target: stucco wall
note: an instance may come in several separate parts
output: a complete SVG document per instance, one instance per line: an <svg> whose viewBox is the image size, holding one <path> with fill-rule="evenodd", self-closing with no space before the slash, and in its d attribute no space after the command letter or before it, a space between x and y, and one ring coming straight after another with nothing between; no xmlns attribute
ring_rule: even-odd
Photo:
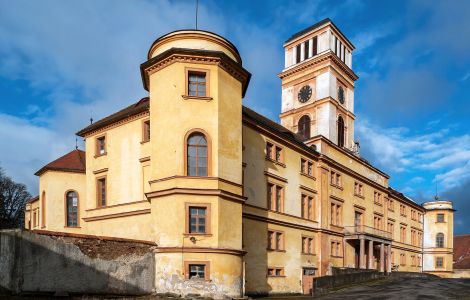
<svg viewBox="0 0 470 300"><path fill-rule="evenodd" d="M8 290L14 293L43 293L47 294L62 293L95 294L122 294L131 295L152 293L154 288L155 260L152 251L142 255L125 255L109 260L97 258L92 258L82 253L76 245L58 240L48 236L34 234L28 231L10 230L0 231L0 288Z"/></svg>

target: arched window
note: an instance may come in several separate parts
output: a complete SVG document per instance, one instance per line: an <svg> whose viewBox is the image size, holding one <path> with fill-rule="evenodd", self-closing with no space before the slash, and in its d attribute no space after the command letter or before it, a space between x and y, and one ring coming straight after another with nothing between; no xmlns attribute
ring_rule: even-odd
<svg viewBox="0 0 470 300"><path fill-rule="evenodd" d="M298 134L304 139L302 140L306 140L310 138L310 126L311 122L310 121L310 117L307 115L305 115L301 117L298 122Z"/></svg>
<svg viewBox="0 0 470 300"><path fill-rule="evenodd" d="M340 115L338 118L338 138L338 146L343 147L344 147L345 137L344 138L345 133L345 129L344 122L343 118Z"/></svg>
<svg viewBox="0 0 470 300"><path fill-rule="evenodd" d="M187 140L187 176L208 176L208 144L205 135L199 132L195 132L190 134Z"/></svg>
<svg viewBox="0 0 470 300"><path fill-rule="evenodd" d="M442 233L438 233L436 236L436 247L443 248L444 246L444 234Z"/></svg>
<svg viewBox="0 0 470 300"><path fill-rule="evenodd" d="M78 225L78 194L74 191L70 191L66 193L66 219L67 227L77 227Z"/></svg>

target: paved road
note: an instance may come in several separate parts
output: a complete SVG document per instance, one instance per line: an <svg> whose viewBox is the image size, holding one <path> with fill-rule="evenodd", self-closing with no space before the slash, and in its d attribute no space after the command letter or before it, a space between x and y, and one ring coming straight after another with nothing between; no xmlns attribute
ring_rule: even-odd
<svg viewBox="0 0 470 300"><path fill-rule="evenodd" d="M356 300L365 299L389 299L412 300L417 299L421 300L436 299L465 299L470 300L470 279L448 279L418 278L391 278L385 280L356 286L343 289L331 293L327 295L314 298L323 300L332 299L352 299Z"/></svg>

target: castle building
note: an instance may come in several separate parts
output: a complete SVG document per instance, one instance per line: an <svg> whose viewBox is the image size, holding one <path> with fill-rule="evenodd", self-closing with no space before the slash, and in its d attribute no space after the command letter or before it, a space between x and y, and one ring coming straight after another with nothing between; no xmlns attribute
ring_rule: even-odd
<svg viewBox="0 0 470 300"><path fill-rule="evenodd" d="M75 150L41 168L36 174L39 178L39 195L26 206L25 226L30 229L142 240L156 242L156 292L197 293L214 297L237 297L248 294L309 293L315 277L329 275L335 267L374 269L384 272L398 271L429 272L449 277L452 272L453 211L451 202L438 200L419 205L388 185L389 176L361 158L354 137L354 85L358 77L352 69L353 45L330 19L326 19L292 36L284 43L285 67L279 75L282 86L282 106L279 124L244 106L242 100L248 87L251 75L243 66L239 52L233 44L221 36L203 30L180 30L162 36L151 45L147 61L140 65L143 84L149 96L80 130L77 135L84 138L86 151Z"/></svg>

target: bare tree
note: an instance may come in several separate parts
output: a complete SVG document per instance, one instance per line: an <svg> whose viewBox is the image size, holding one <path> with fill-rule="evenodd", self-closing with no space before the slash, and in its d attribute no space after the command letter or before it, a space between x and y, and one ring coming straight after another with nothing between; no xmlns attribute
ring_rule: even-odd
<svg viewBox="0 0 470 300"><path fill-rule="evenodd" d="M18 228L23 227L24 211L24 207L26 203L31 197L27 190L26 186L23 184L14 182L11 178L5 175L4 171L0 167L0 229L13 228Z"/></svg>

